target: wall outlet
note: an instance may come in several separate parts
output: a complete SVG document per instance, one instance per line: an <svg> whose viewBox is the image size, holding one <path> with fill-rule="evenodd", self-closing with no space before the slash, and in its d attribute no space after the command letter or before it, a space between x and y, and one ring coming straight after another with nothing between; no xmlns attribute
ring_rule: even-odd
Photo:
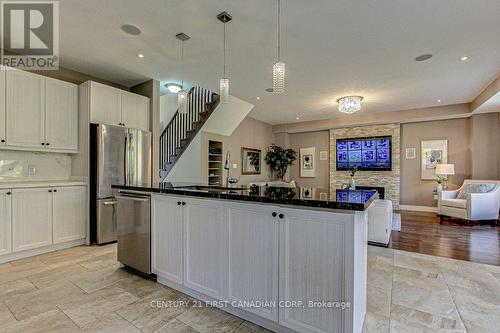
<svg viewBox="0 0 500 333"><path fill-rule="evenodd" d="M28 175L35 175L36 173L36 166L34 165L28 165Z"/></svg>

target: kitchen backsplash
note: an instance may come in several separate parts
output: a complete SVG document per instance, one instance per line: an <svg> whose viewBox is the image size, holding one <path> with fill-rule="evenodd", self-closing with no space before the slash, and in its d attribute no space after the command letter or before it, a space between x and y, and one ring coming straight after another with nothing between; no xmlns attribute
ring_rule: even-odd
<svg viewBox="0 0 500 333"><path fill-rule="evenodd" d="M0 182L11 181L29 181L52 180L65 180L70 179L71 173L71 157L66 154L29 152L21 151L0 150Z"/></svg>

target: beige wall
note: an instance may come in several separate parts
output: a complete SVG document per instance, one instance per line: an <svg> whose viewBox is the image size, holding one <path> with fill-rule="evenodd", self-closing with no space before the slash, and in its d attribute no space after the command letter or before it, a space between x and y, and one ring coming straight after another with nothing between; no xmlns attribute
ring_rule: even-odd
<svg viewBox="0 0 500 333"><path fill-rule="evenodd" d="M237 164L237 169L231 169L231 177L241 178L237 185L245 185L251 182L258 181L266 181L270 180L270 171L264 159L268 147L274 142L274 138L271 125L254 119L247 116L236 129L231 136L226 136L205 132L202 133L201 151L201 159L202 163L201 170L203 177L207 183L208 167L208 140L223 141L223 147L224 157L228 149L231 153L231 164ZM241 175L241 147L258 149L262 150L262 159L261 163L262 169L260 175ZM226 175L228 174L224 173L224 183Z"/></svg>
<svg viewBox="0 0 500 333"><path fill-rule="evenodd" d="M297 181L298 186L310 187L314 187L328 189L329 187L329 159L320 162L320 151L326 151L329 155L329 131L319 131L315 132L288 134L287 146L282 145L283 147L290 148L297 151L297 159L294 164L289 170L288 179ZM311 147L315 147L315 160L316 169L315 167L316 177L312 178L300 178L300 158L299 154L301 148L309 148ZM277 143L278 145L278 138L275 138ZM280 141L283 141L281 134Z"/></svg>
<svg viewBox="0 0 500 333"><path fill-rule="evenodd" d="M470 118L464 119L458 119L416 123L407 124L403 124L401 130L401 204L405 205L426 206L436 206L436 202L433 198L433 191L437 185L435 181L431 180L421 180L421 140L433 140L448 139L448 162L455 164L455 169L456 175L449 178L449 188L456 188L460 186L465 178L469 178L471 173L470 162ZM416 148L416 159L406 159L405 152L406 148Z"/></svg>
<svg viewBox="0 0 500 333"><path fill-rule="evenodd" d="M498 149L499 143L499 113L488 113L486 114L478 114L471 117L471 152L472 170L471 174L473 179L497 179L498 175L499 153Z"/></svg>

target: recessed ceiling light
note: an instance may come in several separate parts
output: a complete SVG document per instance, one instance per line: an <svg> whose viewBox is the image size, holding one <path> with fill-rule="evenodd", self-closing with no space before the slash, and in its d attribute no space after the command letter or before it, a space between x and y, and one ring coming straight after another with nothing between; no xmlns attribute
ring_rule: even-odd
<svg viewBox="0 0 500 333"><path fill-rule="evenodd" d="M468 60L470 58L467 56L462 56L461 58L460 56L460 61L464 62Z"/></svg>
<svg viewBox="0 0 500 333"><path fill-rule="evenodd" d="M144 58L144 55L141 53L140 52L137 56L142 59Z"/></svg>
<svg viewBox="0 0 500 333"><path fill-rule="evenodd" d="M438 99L437 102L440 103L441 103L441 99Z"/></svg>
<svg viewBox="0 0 500 333"><path fill-rule="evenodd" d="M136 26L129 24L125 24L121 26L122 31L130 35L132 35L136 36L141 34L141 30Z"/></svg>
<svg viewBox="0 0 500 333"><path fill-rule="evenodd" d="M169 92L175 94L182 90L182 85L175 83L166 83L165 86Z"/></svg>
<svg viewBox="0 0 500 333"><path fill-rule="evenodd" d="M271 93L275 90L272 88L266 88L265 91Z"/></svg>
<svg viewBox="0 0 500 333"><path fill-rule="evenodd" d="M258 100L260 100L260 97L258 96L255 98Z"/></svg>
<svg viewBox="0 0 500 333"><path fill-rule="evenodd" d="M432 54L422 54L424 55L420 55L415 58L415 61L420 62L428 60L431 58L432 58Z"/></svg>
<svg viewBox="0 0 500 333"><path fill-rule="evenodd" d="M300 117L296 117L296 120L300 120Z"/></svg>

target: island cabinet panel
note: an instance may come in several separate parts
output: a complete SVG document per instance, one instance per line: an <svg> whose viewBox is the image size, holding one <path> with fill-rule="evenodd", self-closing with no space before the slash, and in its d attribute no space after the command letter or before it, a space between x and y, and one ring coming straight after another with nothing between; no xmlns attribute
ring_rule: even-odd
<svg viewBox="0 0 500 333"><path fill-rule="evenodd" d="M85 186L70 186L66 187L60 187L53 189L53 209L52 207L53 215L52 223L53 225L53 242L54 244L66 242L85 238L86 234L86 198L87 194Z"/></svg>
<svg viewBox="0 0 500 333"><path fill-rule="evenodd" d="M346 227L352 219L352 215L320 212L308 210L282 209L284 216L281 223L280 238L280 266L279 289L280 300L285 304L279 310L279 324L302 333L322 333L347 332L343 326L346 312L339 308L331 307L321 307L321 302L326 301L335 302L350 301L350 295L346 295L344 262L346 235ZM302 302L302 307L297 303L292 302ZM310 301L319 303L311 304Z"/></svg>
<svg viewBox="0 0 500 333"><path fill-rule="evenodd" d="M243 308L260 316L276 322L278 321L278 307L271 304L278 305L278 271L279 220L277 207L241 204L228 204L229 236L229 301L236 304L244 304ZM262 302L263 307L259 307L257 302Z"/></svg>
<svg viewBox="0 0 500 333"><path fill-rule="evenodd" d="M225 299L227 295L227 222L226 212L223 206L220 202L213 200L200 200L189 198L189 200L182 200L186 203L185 208L184 269L184 286L217 299Z"/></svg>
<svg viewBox="0 0 500 333"><path fill-rule="evenodd" d="M183 284L183 268L184 210L182 203L182 198L158 195L152 197L152 272L164 278L181 285Z"/></svg>

